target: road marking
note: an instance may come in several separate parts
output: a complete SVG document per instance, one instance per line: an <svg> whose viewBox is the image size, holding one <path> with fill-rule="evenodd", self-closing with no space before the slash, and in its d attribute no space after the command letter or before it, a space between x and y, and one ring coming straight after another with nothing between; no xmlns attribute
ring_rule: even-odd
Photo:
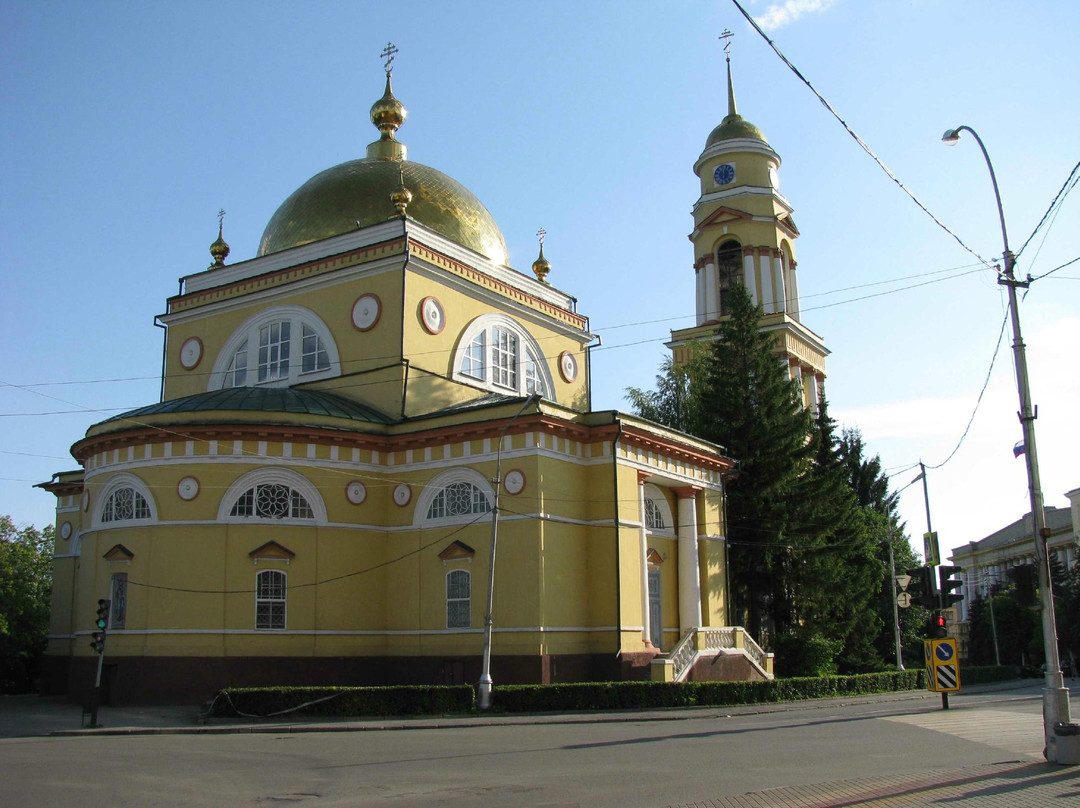
<svg viewBox="0 0 1080 808"><path fill-rule="evenodd" d="M1015 712L991 710L942 711L938 712L885 717L885 720L917 726L962 738L1041 760L1044 744L1042 714L1028 714Z"/></svg>

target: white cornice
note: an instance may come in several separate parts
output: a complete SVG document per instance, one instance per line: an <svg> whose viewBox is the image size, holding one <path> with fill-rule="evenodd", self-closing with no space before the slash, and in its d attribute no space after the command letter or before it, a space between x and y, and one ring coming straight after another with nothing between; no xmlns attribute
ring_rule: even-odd
<svg viewBox="0 0 1080 808"><path fill-rule="evenodd" d="M782 162L779 156L766 142L751 138L735 138L720 141L709 146L703 151L694 165L694 172L699 176L702 165L709 160L729 154L742 153L749 153L762 155L775 162L778 168Z"/></svg>
<svg viewBox="0 0 1080 808"><path fill-rule="evenodd" d="M692 207L695 212L702 205L721 202L742 196L769 196L790 215L794 212L792 205L786 198L773 188L758 186L740 186L735 188L703 194L699 198ZM765 217L755 216L754 221L772 221L772 217Z"/></svg>

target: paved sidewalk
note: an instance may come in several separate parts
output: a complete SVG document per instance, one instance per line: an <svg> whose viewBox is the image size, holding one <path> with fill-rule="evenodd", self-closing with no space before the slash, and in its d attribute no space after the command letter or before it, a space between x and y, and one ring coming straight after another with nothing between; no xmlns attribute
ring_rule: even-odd
<svg viewBox="0 0 1080 808"><path fill-rule="evenodd" d="M1080 767L1064 767L1045 763L1025 762L1009 762L948 770L899 775L882 778L865 778L774 789L726 797L668 808L861 808L893 806L916 808L920 806L971 806L979 808L1045 808L1080 805Z"/></svg>

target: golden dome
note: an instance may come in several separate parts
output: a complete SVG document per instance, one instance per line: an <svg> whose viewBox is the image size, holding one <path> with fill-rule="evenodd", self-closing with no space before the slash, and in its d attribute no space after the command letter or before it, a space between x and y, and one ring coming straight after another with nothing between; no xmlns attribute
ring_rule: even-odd
<svg viewBox="0 0 1080 808"><path fill-rule="evenodd" d="M402 188L412 196L406 201L408 217L501 265L508 261L505 241L494 219L479 199L454 179L428 166L406 160L406 147L393 136L407 115L405 107L393 96L388 75L384 95L371 107L371 120L381 132L380 139L368 145L366 158L343 163L315 175L285 200L272 217L261 238L258 256L274 253L383 222L395 215L395 209L403 199Z"/></svg>
<svg viewBox="0 0 1080 808"><path fill-rule="evenodd" d="M543 244L541 241L538 259L532 263L532 268L534 273L541 282L546 284L549 283L546 278L549 273L551 268L551 264L544 255L543 248Z"/></svg>
<svg viewBox="0 0 1080 808"><path fill-rule="evenodd" d="M761 129L737 114L725 116L721 123L710 133L705 148L721 141L739 138L749 138L768 143Z"/></svg>
<svg viewBox="0 0 1080 808"><path fill-rule="evenodd" d="M217 240L210 246L209 250L215 262L208 269L218 268L224 266L224 261L231 251L230 247L224 240L221 226L219 223L219 234Z"/></svg>

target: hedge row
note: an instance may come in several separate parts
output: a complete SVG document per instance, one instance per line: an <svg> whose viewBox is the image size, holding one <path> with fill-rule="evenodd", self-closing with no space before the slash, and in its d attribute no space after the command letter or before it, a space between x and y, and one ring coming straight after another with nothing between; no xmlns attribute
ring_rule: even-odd
<svg viewBox="0 0 1080 808"><path fill-rule="evenodd" d="M634 709L772 703L783 701L913 690L923 686L922 669L842 676L777 679L762 681L730 681L679 683L632 681L535 685L504 685L494 688L493 711L504 713ZM469 686L403 686L399 687L332 688L324 687L234 688L220 691L212 703L210 715L264 717L286 714L293 716L394 716L466 713L474 709L474 690Z"/></svg>
<svg viewBox="0 0 1080 808"><path fill-rule="evenodd" d="M455 686L328 687L290 687L228 688L219 692L211 704L210 716L270 717L278 714L313 716L380 716L425 715L468 712L473 708L474 692L470 685Z"/></svg>
<svg viewBox="0 0 1080 808"><path fill-rule="evenodd" d="M991 683L1014 680L1021 677L1021 669L1016 666L974 666L968 667L962 665L960 670L961 686Z"/></svg>

